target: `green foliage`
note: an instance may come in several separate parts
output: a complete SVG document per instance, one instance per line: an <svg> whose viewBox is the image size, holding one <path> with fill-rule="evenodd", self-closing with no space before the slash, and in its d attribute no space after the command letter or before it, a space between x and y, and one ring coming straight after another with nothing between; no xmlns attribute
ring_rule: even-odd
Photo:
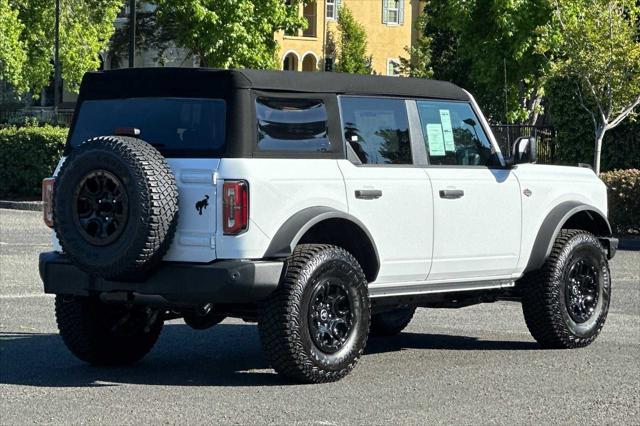
<svg viewBox="0 0 640 426"><path fill-rule="evenodd" d="M575 81L563 78L552 78L547 85L546 92L546 107L550 122L557 132L558 141L555 159L558 164L575 165L579 163L590 163L594 155L593 132L590 115L581 107L575 88ZM630 120L606 134L602 154L602 170L610 170L618 168L640 168L640 120Z"/></svg>
<svg viewBox="0 0 640 426"><path fill-rule="evenodd" d="M281 0L157 0L157 22L167 32L172 35L177 46L186 49L199 60L201 66L224 68L243 68L272 69L278 66L276 59L278 45L273 36L275 31L284 30L292 32L304 27L307 23L299 13L300 1L295 0L289 5Z"/></svg>
<svg viewBox="0 0 640 426"><path fill-rule="evenodd" d="M175 25L173 22L169 28L159 24L158 18L158 11L157 7L148 7L149 2L146 0L136 0L136 31L135 48L140 51L144 50L148 51L152 51L156 53L154 60L163 66L167 61L165 54L168 48L172 46L174 36L170 30ZM117 28L111 39L109 46L109 51L112 63L117 69L125 64L123 58L128 57L130 29L131 27L129 19Z"/></svg>
<svg viewBox="0 0 640 426"><path fill-rule="evenodd" d="M366 54L367 46L367 39L364 27L356 21L349 9L342 5L339 12L338 22L338 35L332 37L338 40L337 48L338 52L335 70L339 72L343 72L359 74L372 74L372 68L371 64L372 58Z"/></svg>
<svg viewBox="0 0 640 426"><path fill-rule="evenodd" d="M601 178L608 188L608 195L609 217L613 230L616 235L640 235L640 169L630 169L628 170L616 170L600 174Z"/></svg>
<svg viewBox="0 0 640 426"><path fill-rule="evenodd" d="M0 20L5 27L1 32L9 34L11 41L17 37L17 43L13 43L14 49L8 52L0 47L0 63L6 63L11 68L7 74L11 76L11 83L21 90L30 90L36 97L41 90L49 84L53 72L55 4L52 0L8 0L9 14L5 13L3 7L7 0L0 0L3 4L0 8ZM76 91L85 72L98 69L100 63L98 53L106 49L110 38L114 30L114 22L124 0L61 0L60 51L62 76L68 89ZM9 16L17 16L17 19L5 18Z"/></svg>
<svg viewBox="0 0 640 426"><path fill-rule="evenodd" d="M592 140L595 139L595 152L594 165L597 172L600 168L600 152L604 135L609 130L613 129L629 116L640 103L640 5L631 1L619 0L565 0L555 2L555 11L553 19L544 29L544 36L538 50L547 52L552 64L551 71L553 75L571 79L575 82L573 90L577 96L577 102L587 114L593 125Z"/></svg>
<svg viewBox="0 0 640 426"><path fill-rule="evenodd" d="M540 29L551 19L551 8L548 0L429 0L425 8L426 19L425 34L430 40L432 55L432 66L435 78L452 81L472 91L487 114L495 121L506 120L510 122L526 121L534 122L541 110L540 101L544 93L543 89L547 70L547 59L536 48L541 37ZM505 116L505 82L507 90Z"/></svg>
<svg viewBox="0 0 640 426"><path fill-rule="evenodd" d="M26 52L24 42L20 37L24 29L24 25L19 21L17 11L10 7L8 0L0 0L0 79L8 82L15 87L24 90L23 71L23 66L26 61Z"/></svg>
<svg viewBox="0 0 640 426"><path fill-rule="evenodd" d="M434 75L431 62L432 58L432 39L426 33L426 27L428 20L428 15L423 12L416 18L415 29L418 34L414 43L409 47L405 47L405 52L409 55L408 58L400 57L400 72L406 75L417 78L430 78Z"/></svg>
<svg viewBox="0 0 640 426"><path fill-rule="evenodd" d="M62 153L66 139L68 129L50 126L43 127L24 127L20 128L12 127L0 129L0 183L0 198L10 198L39 196L41 189L41 179L51 175Z"/></svg>

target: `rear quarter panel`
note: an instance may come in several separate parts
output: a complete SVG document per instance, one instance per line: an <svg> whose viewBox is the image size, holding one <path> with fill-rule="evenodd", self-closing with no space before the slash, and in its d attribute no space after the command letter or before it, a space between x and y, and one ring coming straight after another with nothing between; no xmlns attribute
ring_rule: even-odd
<svg viewBox="0 0 640 426"><path fill-rule="evenodd" d="M272 238L285 221L301 210L315 206L327 206L347 213L347 206L344 182L336 161L332 159L232 159L226 158L221 160L218 172L218 194L222 194L223 179L243 179L248 181L250 202L249 211L249 228L245 233L235 236L224 235L222 231L222 215L218 215L218 222L216 240L216 254L219 259L246 258L263 258ZM218 197L218 211L222 212L222 199Z"/></svg>

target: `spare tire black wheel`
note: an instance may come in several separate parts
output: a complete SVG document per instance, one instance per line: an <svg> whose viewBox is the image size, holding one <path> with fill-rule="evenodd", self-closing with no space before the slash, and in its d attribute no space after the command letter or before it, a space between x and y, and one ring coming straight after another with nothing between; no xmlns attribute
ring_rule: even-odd
<svg viewBox="0 0 640 426"><path fill-rule="evenodd" d="M90 139L73 150L65 160L56 179L53 214L55 231L65 254L82 270L94 276L110 279L134 279L145 275L157 265L169 248L174 236L178 218L178 192L174 175L163 157L153 146L136 138L116 136L104 136Z"/></svg>

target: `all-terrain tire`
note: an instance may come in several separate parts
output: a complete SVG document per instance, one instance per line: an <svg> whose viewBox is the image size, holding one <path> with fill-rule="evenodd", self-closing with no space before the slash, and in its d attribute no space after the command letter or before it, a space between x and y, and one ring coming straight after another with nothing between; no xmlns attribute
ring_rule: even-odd
<svg viewBox="0 0 640 426"><path fill-rule="evenodd" d="M144 357L151 349L157 341L163 326L162 313L154 309L138 306L128 307L123 305L107 304L100 302L96 297L77 297L57 295L55 301L56 319L61 336L68 349L80 360L96 365L123 365L135 363Z"/></svg>
<svg viewBox="0 0 640 426"><path fill-rule="evenodd" d="M548 258L540 270L526 275L518 284L522 292L522 305L524 316L528 329L539 344L545 348L575 348L588 346L596 339L603 327L608 313L611 288L611 279L606 254L598 239L587 231L571 229L563 229L557 237ZM592 314L584 321L575 319L568 306L572 289L571 287L570 272L577 263L584 259L593 265L592 269L596 271L597 297Z"/></svg>
<svg viewBox="0 0 640 426"><path fill-rule="evenodd" d="M297 382L308 383L318 383L336 381L344 377L354 368L366 345L370 321L370 304L366 277L357 260L346 250L332 245L305 244L297 247L287 261L286 273L278 288L263 304L259 321L259 333L263 349L273 368L282 375ZM351 328L344 341L332 354L322 350L312 335L314 307L318 288L330 282L342 286L351 307Z"/></svg>
<svg viewBox="0 0 640 426"><path fill-rule="evenodd" d="M174 236L178 218L178 191L173 173L160 153L151 145L136 138L117 136L104 136L90 139L72 151L62 166L55 185L53 216L56 234L65 253L75 265L91 275L110 279L140 277L154 268L160 261L169 248ZM81 225L82 220L86 223L98 215L94 214L87 219L81 219L80 202L96 207L95 199L88 203L82 199L82 189L88 177L97 175L98 179L105 175L117 180L124 190L119 189L121 204L126 201L126 209L120 205L121 219L113 224L119 227L115 240L101 245L88 238L83 226L93 226L99 229L99 225ZM103 189L95 189L96 194L109 192Z"/></svg>
<svg viewBox="0 0 640 426"><path fill-rule="evenodd" d="M393 310L372 315L371 319L370 334L373 336L394 336L403 331L410 322L415 314L416 308L414 307L401 307Z"/></svg>

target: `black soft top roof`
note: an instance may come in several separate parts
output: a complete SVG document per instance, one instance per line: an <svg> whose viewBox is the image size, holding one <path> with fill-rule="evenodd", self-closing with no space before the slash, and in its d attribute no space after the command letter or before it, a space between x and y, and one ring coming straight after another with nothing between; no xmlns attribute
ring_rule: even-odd
<svg viewBox="0 0 640 426"><path fill-rule="evenodd" d="M276 71L250 70L246 69L226 70L199 68L135 68L86 73L83 79L80 96L84 99L120 98L151 96L187 97L228 97L232 91L240 89L253 89L274 91L308 93L328 93L362 95L379 95L413 97L425 97L442 99L469 100L468 93L452 83L435 80L347 74L347 73Z"/></svg>

